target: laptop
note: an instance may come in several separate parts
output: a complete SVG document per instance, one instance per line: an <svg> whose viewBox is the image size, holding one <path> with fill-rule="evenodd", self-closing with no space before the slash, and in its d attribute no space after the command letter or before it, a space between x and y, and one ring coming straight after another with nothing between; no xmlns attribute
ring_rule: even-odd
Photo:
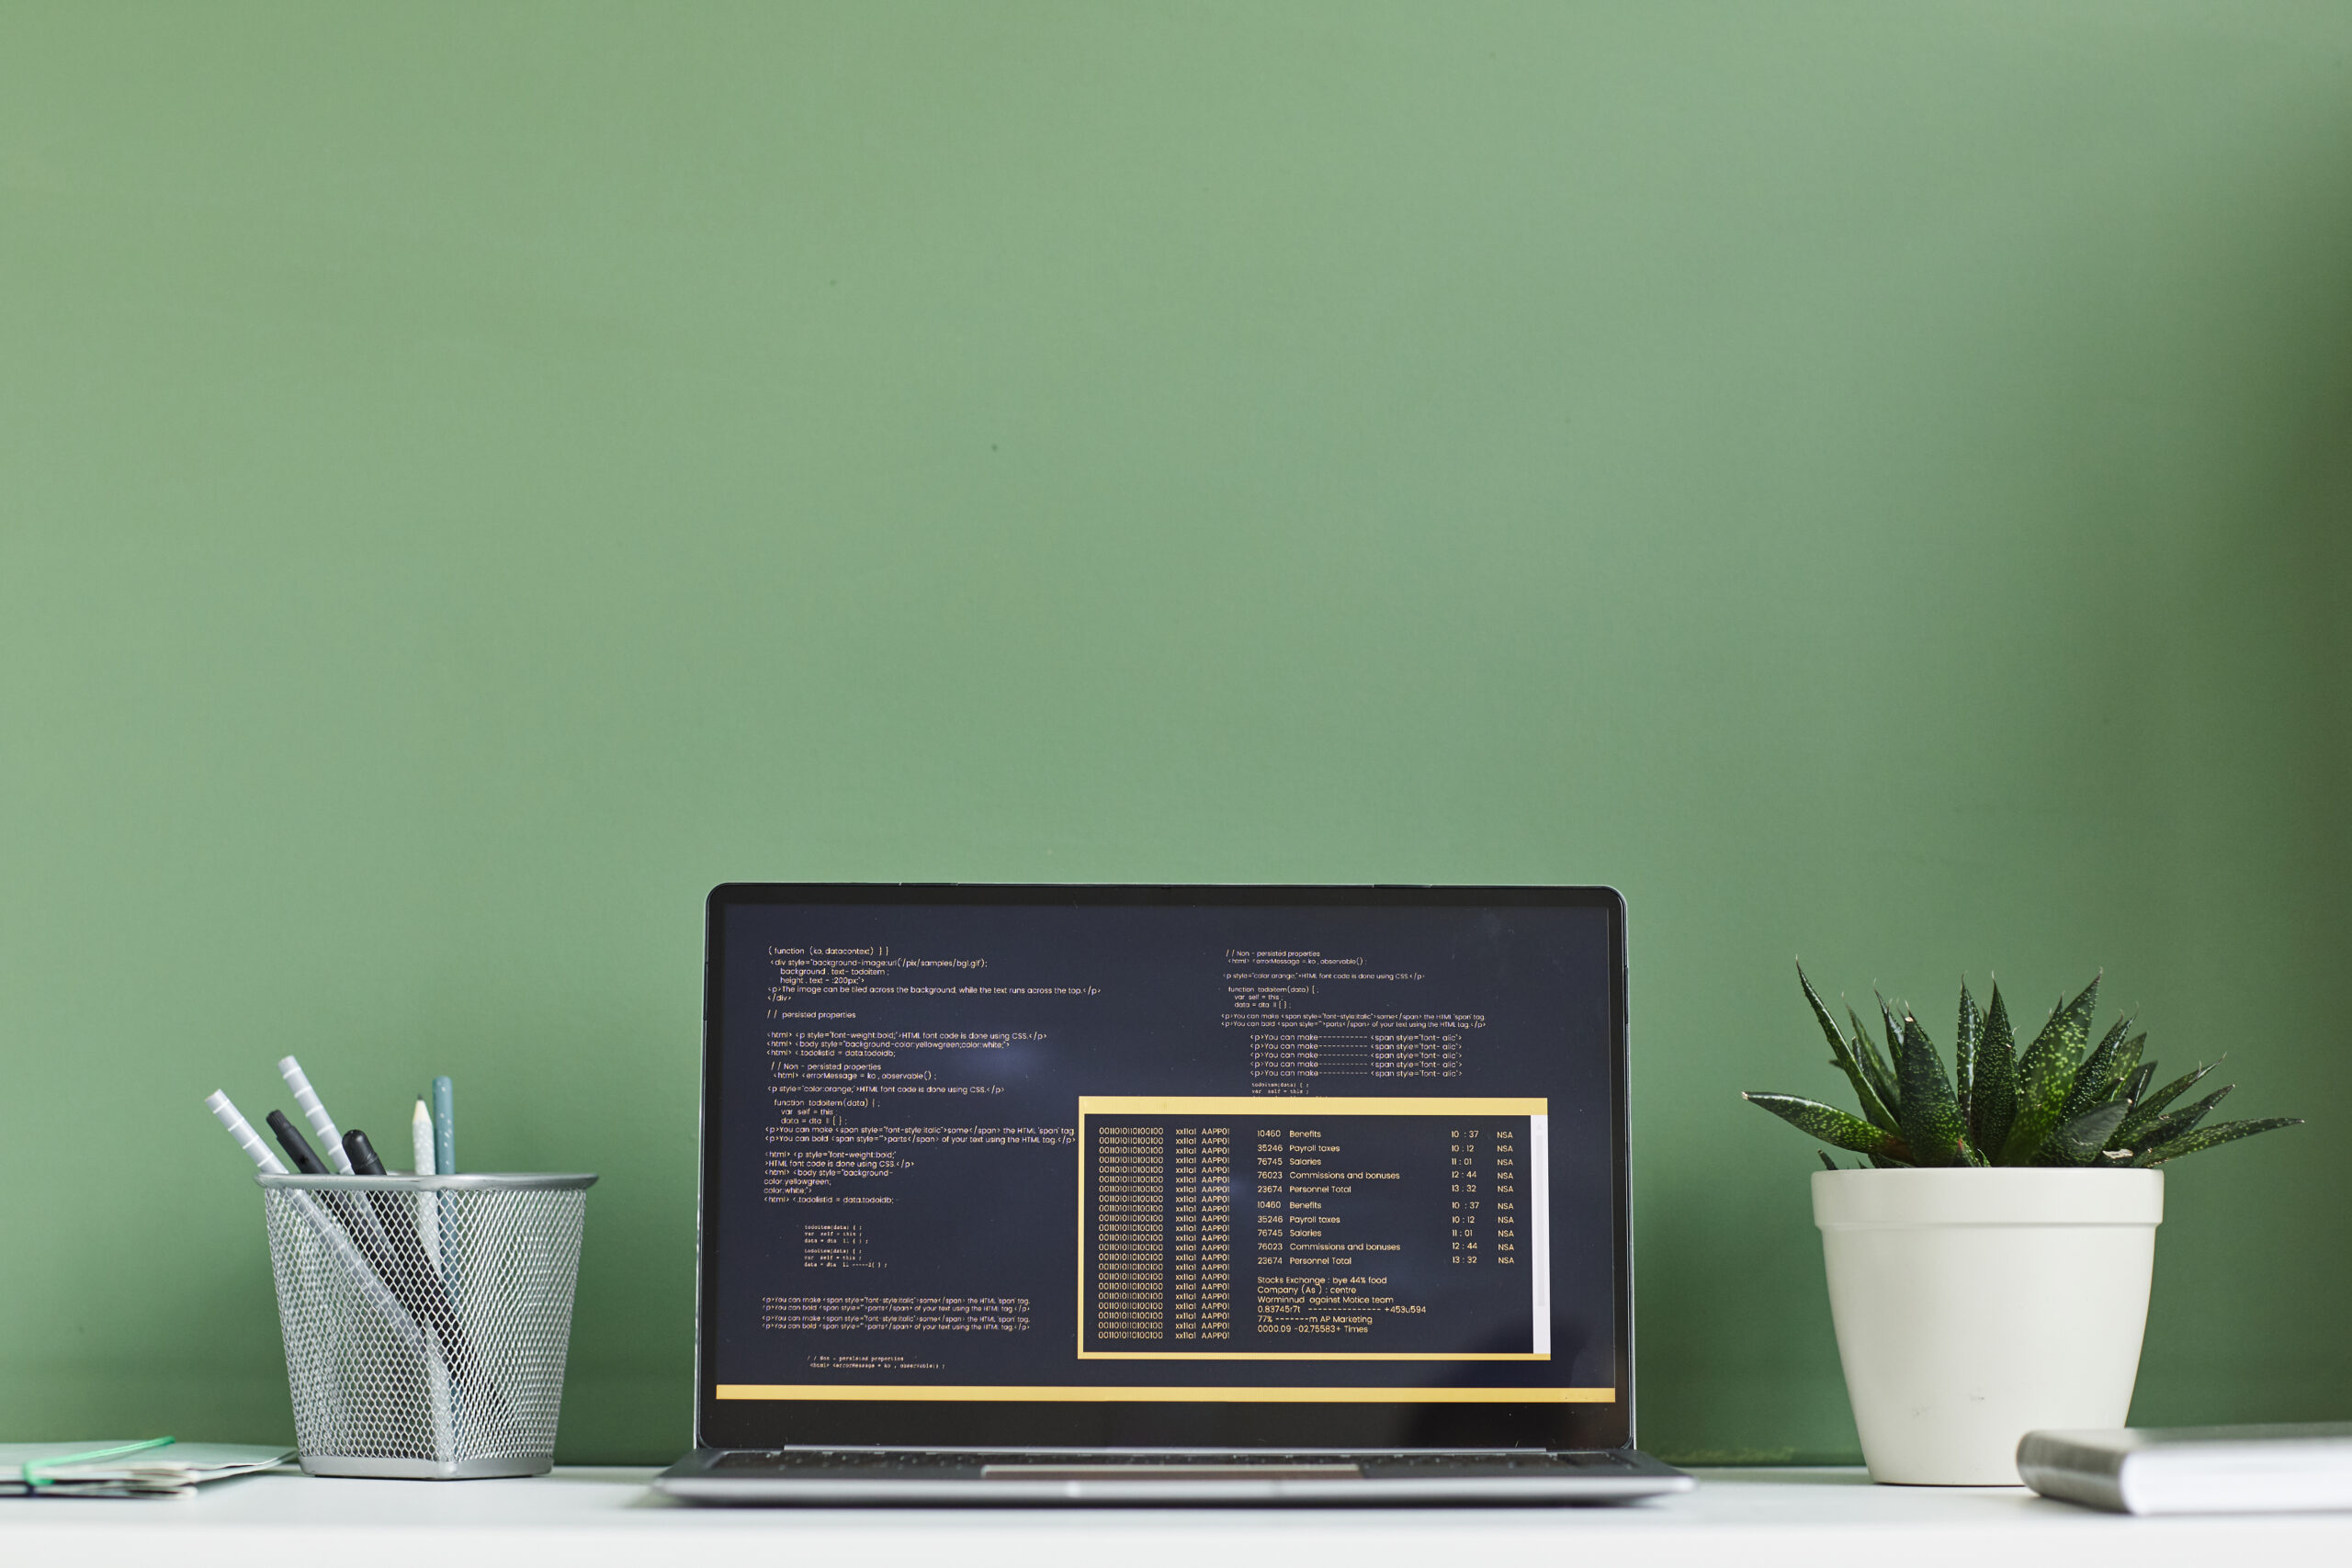
<svg viewBox="0 0 2352 1568"><path fill-rule="evenodd" d="M1610 1503L1689 1489L1692 1480L1633 1447L1625 909L1613 889L1579 887L872 886L721 885L707 898L695 1450L655 1483L665 1495L710 1505Z"/></svg>

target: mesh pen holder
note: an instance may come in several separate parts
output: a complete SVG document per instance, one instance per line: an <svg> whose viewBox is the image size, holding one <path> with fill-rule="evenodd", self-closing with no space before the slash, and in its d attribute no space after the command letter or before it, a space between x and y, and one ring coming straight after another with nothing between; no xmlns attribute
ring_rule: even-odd
<svg viewBox="0 0 2352 1568"><path fill-rule="evenodd" d="M468 1175L376 1178L260 1174L301 1464L312 1475L461 1480L533 1475L551 1469L587 1191L595 1175Z"/></svg>

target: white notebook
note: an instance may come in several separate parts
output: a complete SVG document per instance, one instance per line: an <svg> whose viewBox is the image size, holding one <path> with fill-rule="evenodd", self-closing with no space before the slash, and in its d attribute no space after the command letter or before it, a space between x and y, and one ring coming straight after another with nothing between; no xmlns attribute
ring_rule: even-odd
<svg viewBox="0 0 2352 1568"><path fill-rule="evenodd" d="M125 1440L97 1440L0 1444L0 1496L21 1496L33 1490L42 1496L115 1497L185 1495L204 1482L266 1470L291 1457L292 1450L284 1448L178 1442L99 1458L74 1459L131 1446ZM35 1485L28 1486L27 1464L32 1464Z"/></svg>
<svg viewBox="0 0 2352 1568"><path fill-rule="evenodd" d="M2131 1514L2227 1513L2352 1509L2352 1423L2340 1424L2040 1431L2029 1433L2018 1446L2018 1465L2025 1483L2045 1495Z"/></svg>

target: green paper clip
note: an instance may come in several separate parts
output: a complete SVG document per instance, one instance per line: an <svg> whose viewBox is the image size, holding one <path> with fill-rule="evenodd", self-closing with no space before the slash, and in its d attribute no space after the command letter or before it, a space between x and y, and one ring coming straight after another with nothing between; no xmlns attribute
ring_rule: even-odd
<svg viewBox="0 0 2352 1568"><path fill-rule="evenodd" d="M167 1436L85 1452L26 1461L21 1468L23 1483L29 1494L52 1483L52 1479L37 1472L43 1467L56 1467L110 1458L163 1447L176 1442L175 1437Z"/></svg>

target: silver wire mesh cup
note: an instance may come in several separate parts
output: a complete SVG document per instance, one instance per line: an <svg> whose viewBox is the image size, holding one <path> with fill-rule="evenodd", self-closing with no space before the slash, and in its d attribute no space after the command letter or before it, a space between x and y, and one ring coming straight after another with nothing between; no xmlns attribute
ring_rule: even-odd
<svg viewBox="0 0 2352 1568"><path fill-rule="evenodd" d="M536 1475L551 1468L588 1186L595 1175L469 1175L375 1178L260 1174L302 1469L314 1475L458 1479Z"/></svg>

